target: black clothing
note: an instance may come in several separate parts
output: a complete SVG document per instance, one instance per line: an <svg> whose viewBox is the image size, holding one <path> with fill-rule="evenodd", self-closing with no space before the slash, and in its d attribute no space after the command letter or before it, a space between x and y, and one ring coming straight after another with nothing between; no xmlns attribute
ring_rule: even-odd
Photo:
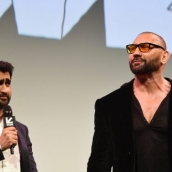
<svg viewBox="0 0 172 172"><path fill-rule="evenodd" d="M135 167L136 160L135 151L134 133L133 129L132 110L133 88L133 80L128 83L124 84L121 88L118 89L106 96L102 98L97 100L95 106L95 129L92 146L91 154L88 163L87 172L110 172L113 166L113 172L136 172ZM170 172L172 172L172 88L169 93L168 122L168 146L169 144L168 150L170 165ZM166 78L171 84L172 86L172 80Z"/></svg>
<svg viewBox="0 0 172 172"><path fill-rule="evenodd" d="M168 114L169 96L166 96L166 97L161 103L159 107L155 113L154 116L150 122L150 123L147 122L142 111L141 107L137 99L133 94L133 120L134 132L134 136L136 151L136 166L137 172L169 172L169 164L168 143Z"/></svg>
<svg viewBox="0 0 172 172"><path fill-rule="evenodd" d="M26 126L21 123L17 121L16 122L16 128L18 132L18 143L20 155L20 162L21 172L38 172L35 160L34 159L32 149L32 144L29 137L28 132L29 132L27 126ZM2 150L0 150L0 161L3 160L4 160L4 158Z"/></svg>

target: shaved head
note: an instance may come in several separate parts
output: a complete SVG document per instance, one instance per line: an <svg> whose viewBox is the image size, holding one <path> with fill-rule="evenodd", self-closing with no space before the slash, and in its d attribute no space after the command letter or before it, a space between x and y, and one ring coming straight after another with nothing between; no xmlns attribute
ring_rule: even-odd
<svg viewBox="0 0 172 172"><path fill-rule="evenodd" d="M148 34L154 35L158 38L156 39L159 40L161 44L164 48L166 51L167 47L165 41L161 36L153 32L149 32L145 31L147 32L143 32L138 35L139 37L139 35Z"/></svg>

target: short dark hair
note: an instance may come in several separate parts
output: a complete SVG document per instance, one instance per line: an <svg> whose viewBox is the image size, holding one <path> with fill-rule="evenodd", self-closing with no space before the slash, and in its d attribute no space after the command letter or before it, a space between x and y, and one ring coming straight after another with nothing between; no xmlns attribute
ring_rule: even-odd
<svg viewBox="0 0 172 172"><path fill-rule="evenodd" d="M9 72L10 76L11 79L13 72L14 68L12 64L8 62L4 61L0 61L0 71L4 73L7 72Z"/></svg>

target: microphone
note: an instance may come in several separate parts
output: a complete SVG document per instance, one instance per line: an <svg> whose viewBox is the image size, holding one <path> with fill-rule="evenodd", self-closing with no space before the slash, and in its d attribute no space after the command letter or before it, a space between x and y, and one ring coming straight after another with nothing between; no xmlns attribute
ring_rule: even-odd
<svg viewBox="0 0 172 172"><path fill-rule="evenodd" d="M11 107L9 105L5 105L7 106L4 106L3 111L3 116L4 128L15 126L14 127L16 126L15 116L11 116L13 115ZM11 155L12 154L14 154L14 146L16 145L12 145L10 148Z"/></svg>

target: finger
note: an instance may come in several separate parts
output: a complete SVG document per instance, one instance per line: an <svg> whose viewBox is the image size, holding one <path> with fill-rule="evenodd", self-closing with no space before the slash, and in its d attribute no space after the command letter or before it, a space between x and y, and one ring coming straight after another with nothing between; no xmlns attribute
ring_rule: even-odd
<svg viewBox="0 0 172 172"><path fill-rule="evenodd" d="M2 134L6 135L10 135L11 134L17 135L17 130L12 130L14 129L10 130L12 129L4 129L2 133Z"/></svg>
<svg viewBox="0 0 172 172"><path fill-rule="evenodd" d="M2 130L4 131L17 131L15 127L7 127Z"/></svg>

